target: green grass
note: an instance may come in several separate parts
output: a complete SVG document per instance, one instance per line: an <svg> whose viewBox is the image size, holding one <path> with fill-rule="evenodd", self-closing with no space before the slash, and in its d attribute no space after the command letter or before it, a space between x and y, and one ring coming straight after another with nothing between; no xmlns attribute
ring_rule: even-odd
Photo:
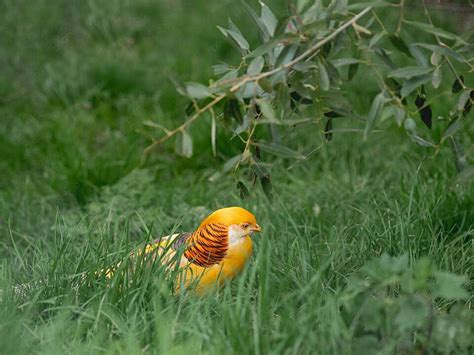
<svg viewBox="0 0 474 355"><path fill-rule="evenodd" d="M0 6L0 63L5 70L0 80L0 263L0 354L23 353L137 353L142 352L176 354L195 352L207 354L234 353L357 353L358 330L353 327L356 312L348 315L342 311L352 280L368 262L386 253L395 256L408 255L409 268L426 255L440 269L471 277L464 287L472 293L472 239L474 228L474 185L454 186L455 169L448 146L433 158L429 152L409 141L402 131L392 127L365 140L357 134L339 134L310 159L294 166L290 171L283 168L285 162L277 160L271 169L274 188L274 201L270 203L256 185L249 200L241 200L230 175L211 183L208 179L223 160L212 156L209 135L195 130L195 155L191 160L174 156L171 143L158 150L146 167L138 167L142 150L147 143L142 122L152 118L172 128L182 117L186 100L179 97L165 74L176 73L187 80L206 81L212 64L235 57L230 46L222 39L215 25L225 23L228 14L237 19L244 11L238 2L222 1L218 4L190 1L114 1L80 2L39 0L32 3L28 1L4 1ZM118 276L112 285L94 277L94 272L122 260L143 243L175 230L193 230L210 211L227 205L241 205L254 213L265 232L255 238L254 256L242 275L227 287L204 299L187 294L172 295L160 265L139 270L127 283ZM36 283L25 297L13 297L10 285ZM218 140L218 151L229 157L234 150L223 133ZM454 302L438 302L436 311L446 312ZM468 303L462 302L461 314L473 316ZM391 338L380 340L390 350Z"/></svg>

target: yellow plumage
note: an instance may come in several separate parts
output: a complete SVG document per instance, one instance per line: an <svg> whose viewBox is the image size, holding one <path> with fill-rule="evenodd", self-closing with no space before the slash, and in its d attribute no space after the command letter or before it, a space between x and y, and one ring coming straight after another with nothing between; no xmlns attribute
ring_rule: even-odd
<svg viewBox="0 0 474 355"><path fill-rule="evenodd" d="M251 235L255 232L260 232L260 228L253 214L240 207L228 207L216 211L206 218L193 233L177 234L161 238L155 242L147 245L139 255L143 253L157 257L171 269L175 268L177 262L180 272L176 284L177 291L182 287L187 288L191 286L197 294L203 294L222 285L228 280L232 279L241 272L252 253L252 242ZM104 273L109 279L113 274L113 270L109 269ZM181 257L176 254L183 247L183 253Z"/></svg>

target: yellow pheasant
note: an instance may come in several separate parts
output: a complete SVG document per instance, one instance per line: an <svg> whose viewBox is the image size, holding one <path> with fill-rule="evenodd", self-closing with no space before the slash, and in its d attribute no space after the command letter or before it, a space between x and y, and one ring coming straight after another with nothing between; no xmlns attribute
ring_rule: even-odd
<svg viewBox="0 0 474 355"><path fill-rule="evenodd" d="M192 287L196 294L202 295L232 279L241 272L252 253L252 235L257 232L261 232L261 228L257 223L254 215L241 207L230 207L217 210L207 217L193 233L175 234L161 238L145 247L144 254L154 253L162 263L166 263L167 267L171 269L179 266L180 272L176 281L177 289ZM114 270L109 268L106 272L106 277L112 277ZM178 250L184 250L180 258L177 254Z"/></svg>

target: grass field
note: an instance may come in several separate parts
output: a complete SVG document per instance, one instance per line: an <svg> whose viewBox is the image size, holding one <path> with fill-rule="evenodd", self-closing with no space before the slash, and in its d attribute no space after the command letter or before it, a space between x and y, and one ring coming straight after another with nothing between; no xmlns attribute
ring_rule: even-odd
<svg viewBox="0 0 474 355"><path fill-rule="evenodd" d="M148 142L144 120L156 119L170 127L181 121L186 103L176 92L166 74L176 74L188 80L206 82L211 74L210 65L236 57L215 26L226 22L229 13L245 28L242 5L234 1L108 1L47 1L1 1L0 6L0 120L0 290L0 354L45 353L154 353L177 354L361 353L370 348L383 353L403 352L403 344L415 342L412 331L395 328L397 316L386 312L380 338L361 335L354 288L363 293L353 278L381 259L379 268L407 260L400 270L408 274L426 256L438 269L464 276L464 288L472 295L474 210L474 185L454 186L456 171L449 146L435 155L410 141L402 130L388 123L384 133L375 133L365 142L359 134L340 134L310 158L286 170L278 159L272 169L275 201L269 202L258 187L246 201L240 199L231 176L210 183L209 178L225 160L212 156L208 131L195 132L195 154L191 160L175 156L172 143L157 150L145 167L140 165L141 152ZM140 244L176 230L193 230L210 211L229 205L240 205L254 212L264 232L256 237L253 259L238 280L206 299L187 294L171 295L160 266L141 270L128 281L119 279L111 285L94 277L94 272L126 258ZM472 319L471 295L461 302L459 314L451 312L454 301L438 301L434 307L441 318ZM458 347L467 353L473 329L452 323L450 328L463 333L465 344ZM13 296L10 285L33 284L22 297ZM233 150L222 136L217 147L223 156L230 156ZM397 301L397 296L373 297L374 306ZM385 264L384 254L401 257ZM366 92L362 83L358 89L363 103ZM445 341L434 336L429 344Z"/></svg>

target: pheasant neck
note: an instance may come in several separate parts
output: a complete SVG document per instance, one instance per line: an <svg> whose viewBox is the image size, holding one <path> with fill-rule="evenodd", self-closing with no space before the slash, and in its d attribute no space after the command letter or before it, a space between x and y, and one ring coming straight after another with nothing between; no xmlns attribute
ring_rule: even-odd
<svg viewBox="0 0 474 355"><path fill-rule="evenodd" d="M202 267L208 267L221 262L225 257L227 253L229 245L228 236L228 229L226 225L212 223L199 227L192 235L189 239L187 248L183 255L191 262Z"/></svg>

